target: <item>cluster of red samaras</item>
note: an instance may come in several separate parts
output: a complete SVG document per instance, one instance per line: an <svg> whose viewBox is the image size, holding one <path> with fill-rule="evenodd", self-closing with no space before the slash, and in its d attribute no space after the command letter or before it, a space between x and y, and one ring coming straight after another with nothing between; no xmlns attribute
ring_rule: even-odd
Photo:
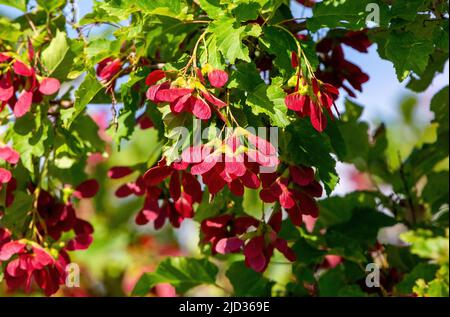
<svg viewBox="0 0 450 317"><path fill-rule="evenodd" d="M279 237L278 234L281 230L282 214L281 210L274 210L268 222L267 223L248 216L236 216L227 214L204 220L201 225L202 239L203 243L210 243L213 254L219 253L223 254L243 252L247 266L258 272L262 272L266 270L275 249L281 252L289 261L294 262L296 258L294 251L288 246L287 241Z"/></svg>
<svg viewBox="0 0 450 317"><path fill-rule="evenodd" d="M318 218L319 209L314 197L321 198L323 190L319 182L315 180L314 170L312 168L303 166L290 166L288 172L281 175L277 173L265 174L261 174L262 186L263 188L260 193L260 197L264 202L269 203L278 202L287 212L293 224L299 226L302 224L302 215L308 215L314 218Z"/></svg>
<svg viewBox="0 0 450 317"><path fill-rule="evenodd" d="M168 165L164 159L155 166L148 170L144 175L140 175L134 182L125 183L116 190L116 196L121 198L132 195L141 196L145 196L144 206L138 214L136 218L136 223L142 225L152 221L156 229L162 228L168 218L173 227L178 228L184 218L192 218L194 214L193 209L193 204L201 202L202 196L202 192L200 184L196 178L185 170L187 164L175 163ZM113 167L108 171L108 176L113 179L117 179L122 178L134 172L134 170L128 167ZM166 179L169 181L167 185Z"/></svg>
<svg viewBox="0 0 450 317"><path fill-rule="evenodd" d="M239 252L244 252L246 265L258 272L264 271L268 265L275 249L279 250L289 261L295 261L295 255L292 249L288 246L287 241L277 235L281 229L282 212L275 208L271 217L267 223L248 216L237 217L228 214L204 220L201 225L204 243L210 243L213 254L218 253L223 254ZM260 174L262 188L260 195L261 200L268 203L278 202L287 212L292 223L298 226L302 225L302 215L317 217L319 211L318 206L313 197L322 197L322 187L314 178L314 172L312 168L291 166L289 170L289 176L281 175L277 173Z"/></svg>
<svg viewBox="0 0 450 317"><path fill-rule="evenodd" d="M301 117L309 117L314 128L320 132L325 130L327 123L327 113L332 120L334 117L331 109L339 95L338 88L342 88L352 97L356 96L352 88L362 92L362 85L369 80L369 76L361 70L361 68L345 59L342 44L349 46L363 53L367 53L369 48L372 44L367 35L367 30L361 31L350 31L343 34L333 34L324 38L317 44L316 49L318 56L323 67L319 68L315 74L316 78L309 80L301 76L299 59L296 53L292 51L292 66L298 70L296 86L293 93L289 94L284 100L288 108L294 111ZM300 34L298 39L302 40L305 36ZM351 87L347 86L345 82L349 83Z"/></svg>
<svg viewBox="0 0 450 317"><path fill-rule="evenodd" d="M54 293L59 289L59 285L63 284L65 280L65 270L66 266L70 261L65 250L60 251L57 260L49 251L33 241L23 239L19 240L13 240L10 232L6 229L0 228L0 262L8 262L4 271L4 277L10 290L24 289L26 291L30 291L33 285L33 281L49 296Z"/></svg>
<svg viewBox="0 0 450 317"><path fill-rule="evenodd" d="M163 70L156 70L150 73L146 79L146 84L150 86L146 94L148 100L157 103L169 103L171 111L176 114L184 112L189 112L199 119L205 120L209 120L213 111L221 118L223 117L218 110L226 106L227 104L215 96L205 87L206 81L201 71L197 69L197 76L187 77L179 77L172 81L167 80L159 82L167 77ZM228 80L228 74L222 70L213 69L207 73L207 76L210 86L214 88L220 88L224 86Z"/></svg>
<svg viewBox="0 0 450 317"><path fill-rule="evenodd" d="M362 85L369 80L369 76L361 70L361 68L345 59L342 43L362 53L367 53L369 48L372 44L367 35L367 30L362 31L348 31L342 35L328 36L321 40L316 47L320 61L323 66L316 72L316 76L323 81L329 83L338 88L342 87L352 98L356 96L353 90L345 84L346 80L355 90L362 91Z"/></svg>
<svg viewBox="0 0 450 317"><path fill-rule="evenodd" d="M222 141L215 141L215 145L204 145L191 147L183 151L180 161L167 165L166 160L162 159L157 165L151 168L133 182L124 184L117 189L116 196L125 197L133 194L146 197L144 206L136 219L137 223L142 224L153 221L156 228L160 228L168 217L173 226L178 227L183 219L193 217L193 204L201 202L203 193L197 175L202 176L202 183L207 187L210 194L215 195L226 186L235 196L243 196L245 187L257 190L261 184L260 177L262 168L269 168L274 171L278 163L277 152L274 146L269 142L242 129ZM115 179L125 177L134 171L128 167L114 167L109 172L108 177ZM249 140L247 144L243 143L245 139ZM163 181L169 179L168 185Z"/></svg>
<svg viewBox="0 0 450 317"><path fill-rule="evenodd" d="M297 69L297 82L293 92L289 94L285 97L285 103L288 109L295 111L300 117L309 117L313 127L318 131L322 133L325 129L327 124L327 112L332 120L334 117L331 108L335 105L335 101L339 95L338 89L332 85L321 81L315 78L311 78L309 82L305 77L301 76L301 72L299 59L296 53L292 51L292 66Z"/></svg>
<svg viewBox="0 0 450 317"><path fill-rule="evenodd" d="M54 94L60 89L60 83L57 79L48 77L41 77L36 74L35 69L7 52L0 52L0 112L7 103L16 117L21 117L29 111L33 103L40 103L45 95L49 96ZM33 63L35 58L33 48L29 44L28 56L31 64Z"/></svg>
<svg viewBox="0 0 450 317"><path fill-rule="evenodd" d="M167 218L173 227L178 228L183 220L194 216L194 204L203 202L203 189L196 176L200 176L210 195L215 195L226 187L236 196L242 196L245 188L255 189L262 188L260 196L263 201L269 203L278 202L287 212L294 225L302 225L302 215L318 216L318 207L313 197L321 197L323 188L314 178L313 168L291 166L288 173L282 175L275 172L278 161L277 152L274 146L264 139L238 129L225 140L216 142L215 146L205 145L191 147L183 151L180 162L169 164L163 159L134 181L121 185L116 191L116 196L125 197L130 195L145 196L144 205L136 217L137 224L153 223L156 229L162 228ZM212 253L226 253L243 251L248 266L258 272L264 271L268 264L275 248L284 254L291 261L295 261L295 255L284 240L277 236L281 226L281 212L277 208L268 224L247 216L236 218L232 215L225 215L205 220L201 228L205 236L204 241L212 243ZM134 172L131 167L120 166L109 169L108 176L113 179L123 178ZM269 169L270 173L264 173L263 167Z"/></svg>
<svg viewBox="0 0 450 317"><path fill-rule="evenodd" d="M9 289L13 291L21 289L28 293L36 286L43 290L47 296L55 293L66 280L66 266L71 262L67 251L87 249L92 242L93 227L90 223L77 217L70 198L66 203L61 202L48 192L41 189L34 204L36 208L33 217L34 226L30 227L31 230L36 230L34 234L36 241L14 236L11 232L4 228L0 228L0 263L5 264L4 277ZM98 183L94 180L87 180L76 187L71 196L80 199L93 197L99 189ZM65 241L60 241L63 234L68 232L73 232L72 237ZM35 193L36 189L31 185L27 187L30 193Z"/></svg>

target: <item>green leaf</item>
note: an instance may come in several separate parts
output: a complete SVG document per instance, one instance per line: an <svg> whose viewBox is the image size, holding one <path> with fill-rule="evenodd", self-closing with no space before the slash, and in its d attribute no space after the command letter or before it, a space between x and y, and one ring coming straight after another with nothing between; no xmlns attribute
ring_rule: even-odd
<svg viewBox="0 0 450 317"><path fill-rule="evenodd" d="M289 282L286 286L286 296L291 297L293 296L298 297L307 297L311 295L302 283Z"/></svg>
<svg viewBox="0 0 450 317"><path fill-rule="evenodd" d="M212 36L207 39L206 44L207 42L207 53L206 55L206 50L202 50L202 52L200 56L200 61L202 65L207 64L207 63L217 69L221 69L223 68L225 64L222 56L218 48L217 47L216 37Z"/></svg>
<svg viewBox="0 0 450 317"><path fill-rule="evenodd" d="M403 164L407 183L411 187L415 185L419 179L430 172L438 163L447 158L449 153L448 134L448 129L446 133L439 133L437 142L430 144L425 144L419 149L415 149ZM398 179L393 182L394 186L394 190L402 190L403 184ZM395 172L399 174L399 171Z"/></svg>
<svg viewBox="0 0 450 317"><path fill-rule="evenodd" d="M449 284L444 282L445 281L441 280L436 279L436 280L431 281L428 286L428 289L426 295L429 297L449 297Z"/></svg>
<svg viewBox="0 0 450 317"><path fill-rule="evenodd" d="M345 276L340 266L337 267L326 272L321 276L318 282L318 287L319 293L321 297L338 296L339 291L345 286Z"/></svg>
<svg viewBox="0 0 450 317"><path fill-rule="evenodd" d="M133 42L137 36L142 37L142 44L143 54L150 56L158 53L159 59L174 62L183 62L185 65L187 61L183 61L183 58L189 57L187 55L183 55L186 49L186 45L194 45L195 39L200 35L195 33L203 24L193 23L189 24L166 16L150 16L151 18L145 19L143 23L142 30L143 34L138 34L132 38ZM182 67L180 63L178 69Z"/></svg>
<svg viewBox="0 0 450 317"><path fill-rule="evenodd" d="M169 283L176 288L177 293L184 293L190 289L199 285L210 284L215 284L218 268L206 259L199 259L183 257L171 257L161 262L155 272L150 273L146 273L140 278L133 291L133 295L146 295L156 284L163 283Z"/></svg>
<svg viewBox="0 0 450 317"><path fill-rule="evenodd" d="M225 11L224 7L222 6L221 5L220 0L199 0L199 4L202 9L206 12L209 18L214 19L214 20L219 18L224 15Z"/></svg>
<svg viewBox="0 0 450 317"><path fill-rule="evenodd" d="M334 28L341 27L349 29L360 29L366 27L366 20L371 12L369 9L368 4L376 4L380 10L380 19L379 24L383 26L387 24L389 7L383 1L375 0L327 0L329 1L318 2L314 7L312 17L307 20L307 29L314 32L322 28Z"/></svg>
<svg viewBox="0 0 450 317"><path fill-rule="evenodd" d="M420 7L424 4L424 0L410 0L406 1L398 0L393 0L392 2L392 6L390 11L390 15L391 19L394 18L400 18L406 20L413 21L416 17Z"/></svg>
<svg viewBox="0 0 450 317"><path fill-rule="evenodd" d="M89 24L100 23L100 22L119 23L121 20L116 16L112 15L106 10L100 7L94 3L94 7L92 12L88 13L81 18L78 23L81 26Z"/></svg>
<svg viewBox="0 0 450 317"><path fill-rule="evenodd" d="M287 115L287 108L284 102L285 94L282 88L283 80L281 77L276 77L272 79L272 83L268 86L262 79L254 63L240 63L236 65L237 69L231 74L230 81L227 88L236 88L245 91L248 95L245 103L250 107L252 113L256 115L261 114L267 115L270 120L271 125L279 127L286 127L290 122Z"/></svg>
<svg viewBox="0 0 450 317"><path fill-rule="evenodd" d="M344 144L345 151L343 155L339 155L339 159L345 162L351 163L355 165L358 169L363 171L367 169L370 148L368 131L369 127L366 122L354 122L356 121L349 122L339 121L336 125ZM331 140L333 137L331 135Z"/></svg>
<svg viewBox="0 0 450 317"><path fill-rule="evenodd" d="M275 56L274 63L284 77L289 78L294 74L294 69L291 64L291 52L297 52L297 45L293 37L288 34L285 31L273 26L268 26L263 29L263 36L259 38L259 40L265 50L270 54Z"/></svg>
<svg viewBox="0 0 450 317"><path fill-rule="evenodd" d="M426 90L431 84L433 80L439 73L444 73L445 65L448 59L448 53L436 50L433 54L431 54L427 65L425 69L422 74L416 75L412 75L409 82L408 81L407 87L415 92L421 92ZM446 37L448 38L448 34Z"/></svg>
<svg viewBox="0 0 450 317"><path fill-rule="evenodd" d="M361 289L360 285L354 284L350 284L349 278L346 275L345 271L346 267L344 265L340 265L335 268L329 270L319 277L318 285L319 295L322 297L361 297L368 296Z"/></svg>
<svg viewBox="0 0 450 317"><path fill-rule="evenodd" d="M426 263L419 263L413 270L404 276L401 282L396 285L396 291L400 294L406 295L411 294L416 283L417 279L422 279L428 282L434 279L436 273L438 269L437 265Z"/></svg>
<svg viewBox="0 0 450 317"><path fill-rule="evenodd" d="M249 50L242 42L243 38L248 34L245 33L246 27L239 25L234 18L224 17L222 19L216 20L211 23L209 27L209 31L213 33L216 38L218 48L223 55L231 64L235 63L236 59L240 59L244 61L250 62L249 54Z"/></svg>
<svg viewBox="0 0 450 317"><path fill-rule="evenodd" d="M290 220L291 219L285 219L282 223L281 229L278 233L278 236L286 240L297 240L300 236L300 232L298 227L293 224Z"/></svg>
<svg viewBox="0 0 450 317"><path fill-rule="evenodd" d="M353 207L351 219L347 222L336 225L330 228L330 232L335 231L341 232L349 239L355 240L359 243L364 244L368 246L373 245L376 241L378 232L380 228L394 225L395 221L393 218L383 213L370 208L365 208L355 204Z"/></svg>
<svg viewBox="0 0 450 317"><path fill-rule="evenodd" d="M430 105L430 109L434 112L435 116L434 122L439 124L438 134L448 134L449 126L449 86L446 86L439 91L433 98Z"/></svg>
<svg viewBox="0 0 450 317"><path fill-rule="evenodd" d="M216 194L211 202L209 200L209 192L205 190L202 201L197 208L194 217L194 221L201 222L208 218L212 218L220 214L225 213L229 213L237 215L243 214L242 203L243 198L232 195L230 191L225 187L225 189Z"/></svg>
<svg viewBox="0 0 450 317"><path fill-rule="evenodd" d="M357 121L361 116L363 112L364 108L364 107L348 98L346 98L345 103L345 111L342 115L340 119L347 122L350 121Z"/></svg>
<svg viewBox="0 0 450 317"><path fill-rule="evenodd" d="M79 115L73 122L70 128L69 133L76 137L83 146L82 153L90 152L103 152L105 145L104 140L101 139L99 135L99 127L92 117L88 115Z"/></svg>
<svg viewBox="0 0 450 317"><path fill-rule="evenodd" d="M390 265L397 268L401 272L409 272L419 263L421 259L417 256L411 253L408 248L391 245L385 245L387 259Z"/></svg>
<svg viewBox="0 0 450 317"><path fill-rule="evenodd" d="M333 196L319 201L320 209L320 217L319 217L316 225L327 228L339 224L347 222L352 218L352 211L355 206L364 207L375 208L375 195L371 192L364 192L360 191L351 193L344 196Z"/></svg>
<svg viewBox="0 0 450 317"><path fill-rule="evenodd" d="M67 40L66 33L58 31L55 36L52 40L49 45L42 53L42 62L44 66L50 75L54 72L64 59L65 55L66 55L70 48Z"/></svg>
<svg viewBox="0 0 450 317"><path fill-rule="evenodd" d="M307 264L317 264L321 263L326 252L315 247L310 244L305 238L301 237L293 244L292 248L296 255L296 262Z"/></svg>
<svg viewBox="0 0 450 317"><path fill-rule="evenodd" d="M423 190L422 195L423 199L429 204L430 204L432 213L434 214L438 212L443 204L449 204L449 195L448 197L449 189L449 171L443 171L438 173L437 172L433 172L427 175L427 183Z"/></svg>
<svg viewBox="0 0 450 317"><path fill-rule="evenodd" d="M67 39L70 47L68 52L67 52L62 60L57 67L52 73L51 76L57 78L61 81L67 80L71 80L79 77L85 70L87 66L84 59L83 50L84 46L82 41Z"/></svg>
<svg viewBox="0 0 450 317"><path fill-rule="evenodd" d="M311 284L315 283L316 281L315 277L314 276L314 270L311 268L305 265L306 264L298 261L294 263L292 270L292 272L295 276L297 282L301 284L305 282Z"/></svg>
<svg viewBox="0 0 450 317"><path fill-rule="evenodd" d="M22 34L20 31L20 26L18 23L14 23L3 17L0 17L0 39L3 40L12 42L16 42Z"/></svg>
<svg viewBox="0 0 450 317"><path fill-rule="evenodd" d="M275 283L264 277L260 274L251 269L247 267L243 261L241 262L234 262L227 271L226 275L230 281L233 286L234 291L233 295L239 297L264 297L271 296L271 291L272 287Z"/></svg>
<svg viewBox="0 0 450 317"><path fill-rule="evenodd" d="M41 118L39 111L34 114L30 112L15 121L14 128L10 130L11 135L11 139L14 145L14 149L19 152L21 161L25 168L29 171L32 176L35 172L35 161L38 160L44 156L49 146L53 141L54 134L52 124L49 119L45 117Z"/></svg>
<svg viewBox="0 0 450 317"><path fill-rule="evenodd" d="M331 248L330 253L340 255L349 260L357 262L362 262L366 261L366 250L376 243L377 239L377 235L380 228L393 225L395 223L394 219L389 217L382 213L369 208L357 207L357 209L355 204L352 208L352 216L350 220L344 223L339 224L327 229L326 241L329 248Z"/></svg>
<svg viewBox="0 0 450 317"><path fill-rule="evenodd" d="M90 63L93 65L98 63L105 58L118 55L120 51L120 47L121 43L117 40L113 40L113 41L102 38L91 40L88 44L85 49L86 56Z"/></svg>
<svg viewBox="0 0 450 317"><path fill-rule="evenodd" d="M264 82L261 77L254 63L237 63L236 68L231 74L229 82L227 86L229 88L235 88L249 92L256 90L259 85L264 84Z"/></svg>
<svg viewBox="0 0 450 317"><path fill-rule="evenodd" d="M315 130L310 123L308 118L304 119L300 119L289 125L286 129L286 133L280 136L280 145L282 157L295 164L302 164L308 166L313 166L317 168L320 180L324 183L327 194L331 193L339 180L335 167L336 163L335 159L329 154L332 150L328 136Z"/></svg>
<svg viewBox="0 0 450 317"><path fill-rule="evenodd" d="M393 62L399 81L401 82L412 72L419 74L423 73L423 72L427 66L430 54L433 52L433 43L429 40L416 38L412 32L403 32L399 33L393 32L389 34L389 35L385 48L386 58Z"/></svg>
<svg viewBox="0 0 450 317"><path fill-rule="evenodd" d="M139 0L126 1L129 2L128 6L131 5L135 6L138 10L142 10L146 14L157 15L161 15L179 19L182 20L187 20L192 19L187 13L189 7L185 0L159 0L157 1Z"/></svg>
<svg viewBox="0 0 450 317"><path fill-rule="evenodd" d="M258 190L253 189L245 188L242 206L245 213L257 219L261 219L264 207L264 202L260 199L259 194L260 191Z"/></svg>
<svg viewBox="0 0 450 317"><path fill-rule="evenodd" d="M286 127L290 123L287 114L287 108L284 102L285 94L282 88L282 79L278 77L274 78L270 86L268 86L264 83L259 84L249 95L246 102L251 108L252 112L256 115L260 114L264 114L268 116L272 125L279 127Z"/></svg>
<svg viewBox="0 0 450 317"><path fill-rule="evenodd" d="M6 209L5 214L0 220L1 225L8 228L14 232L22 232L26 223L27 218L27 214L32 208L33 200L33 196L26 193L22 191L17 191L14 195L14 200L11 206Z"/></svg>
<svg viewBox="0 0 450 317"><path fill-rule="evenodd" d="M434 259L438 264L448 263L449 259L449 250L448 229L447 232L447 237L439 236L435 236L431 230L417 229L417 230L405 232L399 236L404 241L411 244L411 252L423 258Z"/></svg>
<svg viewBox="0 0 450 317"><path fill-rule="evenodd" d="M311 66L314 70L318 68L319 64L319 60L316 51L316 44L312 38L306 40L302 40L300 43L301 48ZM301 65L303 69L303 72L306 73L308 72L307 68L306 63L302 62Z"/></svg>
<svg viewBox="0 0 450 317"><path fill-rule="evenodd" d="M75 102L73 107L62 111L62 117L64 121L66 126L69 127L77 117L80 114L85 110L87 106L96 95L101 91L103 87L97 79L93 73L87 73L86 76L81 84L78 88L75 93Z"/></svg>
<svg viewBox="0 0 450 317"><path fill-rule="evenodd" d="M413 292L419 296L434 297L447 297L448 299L449 293L449 267L448 262L440 267L436 274L435 279L428 283L423 279L416 280L416 284L413 288Z"/></svg>
<svg viewBox="0 0 450 317"><path fill-rule="evenodd" d="M52 178L59 181L64 184L72 184L77 185L84 181L88 178L85 171L86 163L86 159L78 159L74 162L70 162L70 167L66 167L58 166L55 161L55 164L50 164L48 168L49 172L52 176ZM59 165L63 165L63 162L59 162Z"/></svg>
<svg viewBox="0 0 450 317"><path fill-rule="evenodd" d="M129 140L136 126L136 122L135 113L131 111L127 111L125 108L121 108L118 115L117 120L117 126L112 124L106 132L113 137L113 142L116 147L120 152L122 140Z"/></svg>
<svg viewBox="0 0 450 317"><path fill-rule="evenodd" d="M25 12L27 8L27 6L28 0L0 0L0 4L10 6Z"/></svg>
<svg viewBox="0 0 450 317"><path fill-rule="evenodd" d="M250 20L256 20L259 14L259 11L261 8L260 4L256 2L242 2L244 3L239 3L236 8L235 7L232 11L238 21L243 22Z"/></svg>
<svg viewBox="0 0 450 317"><path fill-rule="evenodd" d="M39 0L37 1L40 7L41 6L46 11L50 13L51 12L56 10L60 7L64 6L66 3L66 1L64 0Z"/></svg>

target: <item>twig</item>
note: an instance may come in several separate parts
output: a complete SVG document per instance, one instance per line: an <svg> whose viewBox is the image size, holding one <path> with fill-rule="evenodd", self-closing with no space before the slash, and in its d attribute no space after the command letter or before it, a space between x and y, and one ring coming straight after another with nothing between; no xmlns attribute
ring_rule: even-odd
<svg viewBox="0 0 450 317"><path fill-rule="evenodd" d="M72 16L70 20L70 22L71 26L75 29L77 33L79 38L86 42L86 39L82 31L82 28L78 26L77 25L77 9L76 0L70 0L71 8L71 12Z"/></svg>
<svg viewBox="0 0 450 317"><path fill-rule="evenodd" d="M399 152L398 153L398 157L400 165L399 171L402 182L405 192L407 196L407 202L411 211L412 219L412 223L415 224L417 220L411 192L408 185L404 170L404 165Z"/></svg>

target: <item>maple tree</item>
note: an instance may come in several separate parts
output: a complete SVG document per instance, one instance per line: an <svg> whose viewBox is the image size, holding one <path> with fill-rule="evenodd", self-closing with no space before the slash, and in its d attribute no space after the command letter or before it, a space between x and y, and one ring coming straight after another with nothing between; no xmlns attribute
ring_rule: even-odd
<svg viewBox="0 0 450 317"><path fill-rule="evenodd" d="M73 294L67 286L67 266L82 253L97 250L115 239L104 232L118 233L122 242L148 244L135 237L144 225L163 232L192 221L199 227L198 257L188 256L177 249L144 273L127 293L139 296L166 292L184 295L199 285L211 285L227 295L246 296L363 296L380 295L448 296L448 85L433 97L429 105L435 119L427 124L433 137L415 142L405 155L392 157L392 142L383 124L372 130L361 118L363 107L356 101L371 75L345 57L344 47L365 54L376 45L379 56L393 64L399 81L415 92L425 92L448 60L448 1L436 0L352 0L296 1L310 16L295 17L288 0L115 0L95 1L91 12L78 19L76 0L0 1L1 5L11 6L22 13L13 20L0 14L0 123L2 127L0 151L0 279L9 293ZM332 195L339 181L336 162L352 164L359 174L369 178L367 185L344 196ZM375 262L380 269L380 284L376 289L367 286L365 266ZM407 228L397 244L383 240L381 232L400 224ZM97 118L91 110L106 104L111 113ZM91 36L92 29L107 26L106 36ZM282 279L272 274L276 265L287 269ZM367 7L377 6L375 18ZM132 147L138 138L141 148ZM204 129L198 142L199 127ZM339 99L345 107L339 111Z"/></svg>

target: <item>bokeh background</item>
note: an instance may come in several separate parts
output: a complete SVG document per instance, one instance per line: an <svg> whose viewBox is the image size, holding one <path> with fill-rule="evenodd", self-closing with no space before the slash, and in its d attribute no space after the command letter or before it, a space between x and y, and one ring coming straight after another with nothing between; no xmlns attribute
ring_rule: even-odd
<svg viewBox="0 0 450 317"><path fill-rule="evenodd" d="M160 146L157 141L156 132L152 129L142 130L136 129L130 141L122 143L122 152L118 153L112 145L107 154L96 153L91 156L89 168L96 178L101 181L101 190L95 199L84 201L79 210L82 217L89 218L95 229L94 242L88 250L74 253L71 259L81 267L81 288L64 288L57 294L64 296L120 296L129 295L136 281L142 273L154 270L160 261L168 256L185 255L195 256L199 251L198 244L199 240L198 225L188 219L184 221L180 229L164 228L155 233L151 225L138 227L134 223L134 216L142 204L142 200L135 198L117 200L113 193L125 180L111 181L105 175L110 167L120 165L130 165L143 162L152 154L157 155ZM361 67L364 72L370 75L370 80L363 85L363 92L357 94L356 102L364 106L364 111L361 119L367 121L373 129L382 123L386 126L389 143L388 151L393 165L398 164L398 152L404 159L420 142L429 141L435 136L433 127L430 123L434 115L429 111L429 103L434 94L449 83L449 65L447 61L444 72L436 77L430 87L424 93L416 94L405 88L406 82L399 84L392 63L381 59L377 53L377 47L374 43L366 54L344 47L346 58ZM367 176L360 173L352 166L339 163L338 170L341 180L332 195L341 195L359 189L365 189L369 183ZM111 140L106 131L111 117L109 105L91 105L88 110L99 126L102 137L106 140ZM288 266L272 265L267 273L280 283L287 278L289 271ZM89 33L89 37L111 37L114 29L108 26L93 26ZM191 295L225 295L222 290L212 287L200 287L193 290ZM292 0L291 6L294 17L304 17L310 15L311 11ZM171 285L160 285L153 290L154 296L172 296L176 295ZM92 11L92 0L78 0L78 14L79 18ZM22 12L0 4L0 15L12 18L19 16ZM338 107L342 109L346 97L343 93L338 102ZM68 29L69 36L77 36L72 29ZM133 180L137 175L129 175L129 181ZM384 188L388 193L390 188Z"/></svg>

